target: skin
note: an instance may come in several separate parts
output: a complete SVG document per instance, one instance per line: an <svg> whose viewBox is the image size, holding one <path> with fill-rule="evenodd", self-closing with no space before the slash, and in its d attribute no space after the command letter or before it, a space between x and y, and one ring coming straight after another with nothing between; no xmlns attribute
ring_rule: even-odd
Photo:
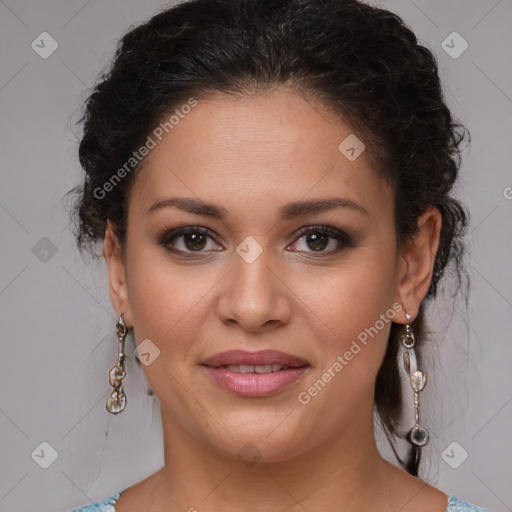
<svg viewBox="0 0 512 512"><path fill-rule="evenodd" d="M405 310L414 319L431 281L441 222L440 213L432 207L418 220L419 234L406 246L399 249L393 220L394 192L373 169L366 152L350 162L337 148L352 131L349 126L331 115L319 104L282 87L271 92L236 99L220 95L204 99L150 151L130 193L126 245L122 248L108 223L103 252L108 268L110 296L115 310L134 331L136 345L148 338L160 349L160 355L143 370L160 403L164 437L165 467L127 490L116 503L117 512L141 510L268 511L372 510L409 512L447 510L447 495L382 459L375 444L372 417L375 378L383 358L391 323L387 324L306 406L296 396L311 387L361 333L397 302L403 307L392 321L406 323ZM255 351L272 348L303 357L311 366L299 382L273 396L253 398L237 396L218 387L199 364L214 353L235 348ZM278 218L279 208L293 201L335 197L351 200L366 210L342 207L285 220ZM223 207L228 213L223 220L167 207L148 215L148 209L158 200L171 196L197 199ZM185 226L203 226L214 234L199 241L180 236L167 245L192 254L190 259L174 254L159 243L162 230ZM326 224L350 234L355 243L349 247L331 237L322 239L320 252L308 235L294 236L299 228ZM235 250L250 235L260 244L263 253L249 264ZM261 457L251 468L241 462L237 453L250 442Z"/></svg>

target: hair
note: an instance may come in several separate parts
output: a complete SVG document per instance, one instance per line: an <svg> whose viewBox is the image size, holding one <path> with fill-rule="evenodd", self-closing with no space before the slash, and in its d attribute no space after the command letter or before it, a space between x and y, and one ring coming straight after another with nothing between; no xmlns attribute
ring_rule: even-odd
<svg viewBox="0 0 512 512"><path fill-rule="evenodd" d="M192 98L199 99L216 95L243 96L285 87L319 101L330 112L349 125L364 143L375 171L391 185L395 195L395 221L398 244L406 244L417 232L419 216L430 206L437 208L442 216L442 224L431 284L413 326L422 339L425 304L437 294L439 281L447 269L454 271L460 286L465 232L470 218L466 208L451 195L460 167L461 142L470 134L452 115L445 102L435 57L395 13L354 0L191 0L164 8L146 22L130 28L118 43L113 61L107 71L102 71L85 104L85 110L79 122L83 124L83 134L79 146L79 161L85 172L83 182L69 192L78 196L73 206L74 233L81 255L86 249L95 257L94 245L104 238L108 219L123 249L126 235L129 194L141 163L100 199L97 193L132 156L157 126L173 112ZM375 410L400 466L417 476L420 451L412 446L406 462L398 456L395 446L402 409L401 381L397 361L401 324L392 323L386 353L375 383Z"/></svg>

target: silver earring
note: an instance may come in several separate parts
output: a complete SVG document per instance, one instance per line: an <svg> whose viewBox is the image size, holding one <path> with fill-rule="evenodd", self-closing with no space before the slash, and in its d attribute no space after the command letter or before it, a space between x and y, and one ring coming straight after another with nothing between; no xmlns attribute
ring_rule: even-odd
<svg viewBox="0 0 512 512"><path fill-rule="evenodd" d="M416 340L410 325L410 315L406 313L407 324L403 333L400 338L402 343L406 350L403 354L403 362L405 371L409 376L414 393L415 423L408 433L406 437L409 443L416 447L420 448L426 445L429 439L429 433L427 429L419 425L419 394L425 387L427 379L427 373L417 369L417 360L415 350Z"/></svg>
<svg viewBox="0 0 512 512"><path fill-rule="evenodd" d="M107 411L113 414L118 414L125 408L127 401L122 385L122 381L126 375L126 372L124 368L124 343L128 330L128 329L122 318L122 312L116 325L118 341L118 360L116 365L112 367L109 373L109 383L114 388L109 397L106 404Z"/></svg>

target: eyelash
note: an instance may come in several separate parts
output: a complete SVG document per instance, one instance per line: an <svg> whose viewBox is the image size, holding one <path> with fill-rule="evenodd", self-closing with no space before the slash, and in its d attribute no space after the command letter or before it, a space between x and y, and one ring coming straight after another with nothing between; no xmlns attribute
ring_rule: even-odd
<svg viewBox="0 0 512 512"><path fill-rule="evenodd" d="M353 241L348 234L336 228L326 225L316 225L303 228L296 233L294 241L298 240L306 235L313 233L320 233L336 240L341 246L336 249L328 251L308 251L306 253L319 254L313 257L324 257L331 256L338 253L344 248L356 247ZM218 243L215 237L209 229L198 226L189 226L169 230L165 229L159 237L159 244L172 253L182 255L185 257L197 258L200 254L206 252L202 250L194 251L184 251L179 249L168 247L169 243L183 235L194 233L200 233L208 236Z"/></svg>

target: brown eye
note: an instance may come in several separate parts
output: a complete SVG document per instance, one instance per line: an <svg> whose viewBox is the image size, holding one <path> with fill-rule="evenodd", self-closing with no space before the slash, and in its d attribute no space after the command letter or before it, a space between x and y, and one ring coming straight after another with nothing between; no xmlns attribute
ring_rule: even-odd
<svg viewBox="0 0 512 512"><path fill-rule="evenodd" d="M172 252L186 254L208 252L208 239L214 240L213 236L204 228L187 227L185 228L180 228L166 232L160 239L159 244L163 246L168 250ZM211 250L222 250L215 245Z"/></svg>
<svg viewBox="0 0 512 512"><path fill-rule="evenodd" d="M297 245L300 240L305 239L303 244L305 250L298 249L299 252L314 252L321 253L321 255L331 255L338 252L342 249L348 247L355 247L353 241L349 235L335 228L328 226L312 226L304 229L300 231L294 245ZM332 248L328 249L330 245Z"/></svg>
<svg viewBox="0 0 512 512"><path fill-rule="evenodd" d="M202 233L196 232L192 232L181 236L183 236L184 245L189 249L194 251L203 249L205 245L206 241L206 236Z"/></svg>
<svg viewBox="0 0 512 512"><path fill-rule="evenodd" d="M316 251L320 251L324 249L328 246L330 236L323 234L318 234L318 232L314 232L306 235L306 242L312 249Z"/></svg>

